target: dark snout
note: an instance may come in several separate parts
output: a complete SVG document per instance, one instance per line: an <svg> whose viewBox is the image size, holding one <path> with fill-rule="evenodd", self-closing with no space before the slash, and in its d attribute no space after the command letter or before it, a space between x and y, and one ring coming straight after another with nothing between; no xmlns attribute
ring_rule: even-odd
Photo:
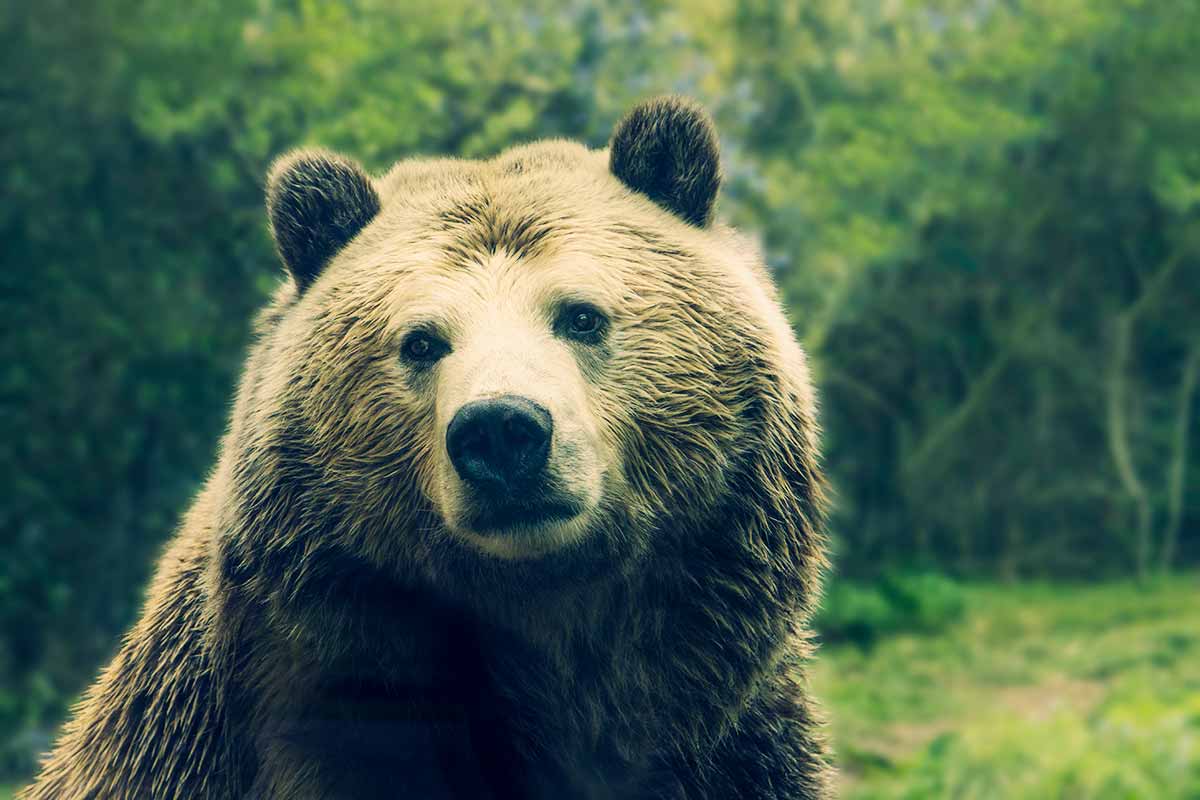
<svg viewBox="0 0 1200 800"><path fill-rule="evenodd" d="M535 483L543 473L549 456L553 429L552 417L545 408L525 398L509 395L468 403L458 410L448 426L446 442L449 458L458 475L476 488L491 493L500 494L527 487Z"/></svg>

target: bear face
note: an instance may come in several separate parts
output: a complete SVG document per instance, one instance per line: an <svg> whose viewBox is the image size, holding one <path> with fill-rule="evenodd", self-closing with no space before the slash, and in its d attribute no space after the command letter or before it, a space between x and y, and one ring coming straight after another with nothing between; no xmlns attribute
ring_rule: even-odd
<svg viewBox="0 0 1200 800"><path fill-rule="evenodd" d="M703 111L670 98L638 108L619 126L608 153L556 141L515 148L487 162L406 160L374 181L343 157L305 150L280 160L271 174L268 206L279 251L294 280L278 297L246 405L255 437L244 441L238 460L247 479L232 482L264 491L254 475L282 476L287 484L240 505L278 517L249 528L295 531L296 547L339 549L384 569L425 578L455 593L517 598L615 572L705 523L732 492L742 492L748 462L762 446L770 397L797 399L808 409L803 363L761 268L742 242L709 222L718 182L715 136ZM496 593L495 581L523 588ZM276 533L265 548L282 548Z"/></svg>

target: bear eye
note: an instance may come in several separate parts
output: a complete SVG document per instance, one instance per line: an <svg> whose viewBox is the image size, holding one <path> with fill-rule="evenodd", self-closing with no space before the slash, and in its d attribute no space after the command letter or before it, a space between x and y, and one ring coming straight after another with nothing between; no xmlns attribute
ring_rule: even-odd
<svg viewBox="0 0 1200 800"><path fill-rule="evenodd" d="M602 333L607 321L603 314L593 307L586 304L572 304L563 309L561 317L561 329L567 336L585 341L594 341Z"/></svg>
<svg viewBox="0 0 1200 800"><path fill-rule="evenodd" d="M409 334L405 339L401 348L402 356L408 361L419 364L426 364L431 363L439 359L449 351L448 344L426 332L419 331Z"/></svg>

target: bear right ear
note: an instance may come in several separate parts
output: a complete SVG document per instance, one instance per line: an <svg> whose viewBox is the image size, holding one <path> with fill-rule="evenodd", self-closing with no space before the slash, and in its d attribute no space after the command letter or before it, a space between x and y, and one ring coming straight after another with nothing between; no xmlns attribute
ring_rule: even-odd
<svg viewBox="0 0 1200 800"><path fill-rule="evenodd" d="M381 203L369 177L358 164L342 156L323 150L297 150L282 156L273 165L267 178L267 211L273 237L281 259L302 293L308 287L335 254L366 226L380 210Z"/></svg>

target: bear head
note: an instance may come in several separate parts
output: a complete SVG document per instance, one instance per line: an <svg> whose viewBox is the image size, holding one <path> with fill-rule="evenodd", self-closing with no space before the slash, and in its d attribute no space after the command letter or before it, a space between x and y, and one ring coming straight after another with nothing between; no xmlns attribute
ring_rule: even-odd
<svg viewBox="0 0 1200 800"><path fill-rule="evenodd" d="M383 573L429 583L484 608L571 589L632 569L661 552L685 553L702 536L727 536L796 570L817 568L814 408L804 362L758 256L746 242L712 221L720 174L716 134L707 115L687 100L663 97L636 108L618 124L606 151L557 140L516 147L488 161L406 159L376 179L346 157L319 150L300 150L277 161L268 178L268 215L279 254L290 276L262 318L226 447L235 449L230 484L238 494L227 529L246 532L224 546L228 569L297 594L345 558Z"/></svg>

